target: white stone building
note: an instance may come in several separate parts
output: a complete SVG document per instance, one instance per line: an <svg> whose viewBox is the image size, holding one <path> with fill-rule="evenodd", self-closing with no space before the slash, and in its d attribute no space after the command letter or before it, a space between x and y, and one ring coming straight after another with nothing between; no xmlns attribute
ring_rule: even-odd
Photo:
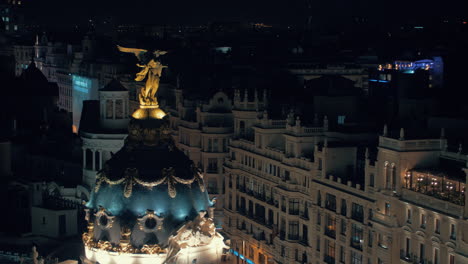
<svg viewBox="0 0 468 264"><path fill-rule="evenodd" d="M96 173L103 168L103 164L111 158L112 154L117 152L124 145L124 140L128 134L127 129L129 118L129 99L128 90L118 81L114 79L98 92L100 96L99 101L93 101L85 102L82 119L83 126L80 130L80 135L83 142L82 146L83 152L83 183L88 189L94 185Z"/></svg>
<svg viewBox="0 0 468 264"><path fill-rule="evenodd" d="M467 211L464 192L466 181L466 157L459 152L455 153L446 151L446 139L405 139L403 130L397 139L389 137L386 132L380 136L376 156L364 149L367 139L373 139L371 135L332 132L328 130L325 121L322 126L302 127L299 122L270 120L265 116L254 124L254 141L242 138L231 141L229 158L225 161L226 183L224 227L230 236L232 253L238 258L234 263L401 263L465 263L467 250L465 238L468 230L464 219Z"/></svg>

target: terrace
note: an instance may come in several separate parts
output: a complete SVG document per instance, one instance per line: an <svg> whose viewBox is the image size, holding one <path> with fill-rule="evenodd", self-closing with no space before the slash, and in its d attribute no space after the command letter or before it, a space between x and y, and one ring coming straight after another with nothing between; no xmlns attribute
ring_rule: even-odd
<svg viewBox="0 0 468 264"><path fill-rule="evenodd" d="M445 171L430 169L414 169L406 172L403 188L430 196L434 198L452 203L463 207L465 203L465 189L466 177L462 171L449 174Z"/></svg>

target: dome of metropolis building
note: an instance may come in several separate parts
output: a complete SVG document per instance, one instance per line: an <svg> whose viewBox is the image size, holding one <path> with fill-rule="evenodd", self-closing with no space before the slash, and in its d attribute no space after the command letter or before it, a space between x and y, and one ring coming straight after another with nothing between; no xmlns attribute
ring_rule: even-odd
<svg viewBox="0 0 468 264"><path fill-rule="evenodd" d="M123 148L113 155L96 177L96 182L90 200L86 206L86 219L88 223L88 231L83 234L87 263L195 263L203 257L203 263L218 263L226 249L222 236L216 232L213 220L213 202L209 200L202 174L189 158L181 151L176 148L170 137L167 118L161 118L162 109L138 109L146 113L132 118L129 124L129 134ZM150 112L156 110L159 114L155 115Z"/></svg>

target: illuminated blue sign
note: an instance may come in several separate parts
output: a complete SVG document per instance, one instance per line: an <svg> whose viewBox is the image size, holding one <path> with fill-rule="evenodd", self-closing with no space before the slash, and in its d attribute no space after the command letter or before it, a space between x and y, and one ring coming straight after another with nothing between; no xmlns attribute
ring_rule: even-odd
<svg viewBox="0 0 468 264"><path fill-rule="evenodd" d="M85 93L89 93L89 89L91 86L91 81L89 78L73 75L72 78L73 89L80 92Z"/></svg>
<svg viewBox="0 0 468 264"><path fill-rule="evenodd" d="M390 81L384 80L379 80L373 79L369 79L369 81L374 82L388 83Z"/></svg>

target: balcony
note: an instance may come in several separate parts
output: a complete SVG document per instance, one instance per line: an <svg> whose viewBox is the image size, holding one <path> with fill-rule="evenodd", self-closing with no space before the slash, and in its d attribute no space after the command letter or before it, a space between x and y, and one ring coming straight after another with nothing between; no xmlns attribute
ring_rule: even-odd
<svg viewBox="0 0 468 264"><path fill-rule="evenodd" d="M324 262L328 264L335 264L335 258L333 256L329 256L325 255L324 258Z"/></svg>
<svg viewBox="0 0 468 264"><path fill-rule="evenodd" d="M288 236L288 240L296 241L300 240L300 239L299 235L295 234L289 234Z"/></svg>
<svg viewBox="0 0 468 264"><path fill-rule="evenodd" d="M363 247L363 242L362 244L361 240L351 239L351 241L350 246L361 251L362 251Z"/></svg>
<svg viewBox="0 0 468 264"><path fill-rule="evenodd" d="M400 260L402 260L404 264L405 263L413 263L413 259L414 259L412 255L408 252L403 251L405 250L400 250Z"/></svg>
<svg viewBox="0 0 468 264"><path fill-rule="evenodd" d="M329 228L327 225L325 228L324 234L334 239L336 238L336 229L334 228Z"/></svg>

